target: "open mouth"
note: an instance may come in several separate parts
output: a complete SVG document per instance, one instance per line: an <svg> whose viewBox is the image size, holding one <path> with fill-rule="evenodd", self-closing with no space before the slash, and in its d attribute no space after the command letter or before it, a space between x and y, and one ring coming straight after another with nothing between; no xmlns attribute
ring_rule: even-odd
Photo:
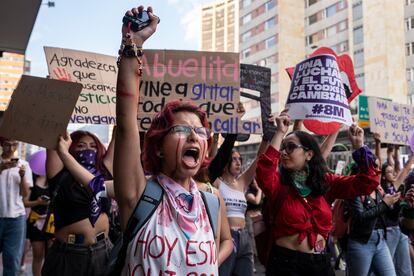
<svg viewBox="0 0 414 276"><path fill-rule="evenodd" d="M198 165L199 155L199 149L195 148L189 148L184 151L183 157L183 161L186 166L192 168L197 166Z"/></svg>

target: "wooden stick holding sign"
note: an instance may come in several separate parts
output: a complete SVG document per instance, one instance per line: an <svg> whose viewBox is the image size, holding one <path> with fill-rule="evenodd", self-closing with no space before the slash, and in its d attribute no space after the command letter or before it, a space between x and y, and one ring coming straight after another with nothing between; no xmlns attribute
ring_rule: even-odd
<svg viewBox="0 0 414 276"><path fill-rule="evenodd" d="M23 75L19 83L12 96L11 101L5 113L1 122L0 129L1 136L25 142L47 148L52 149L56 147L59 135L66 133L67 126L69 122L70 116L82 89L82 85L77 83L42 78Z"/></svg>

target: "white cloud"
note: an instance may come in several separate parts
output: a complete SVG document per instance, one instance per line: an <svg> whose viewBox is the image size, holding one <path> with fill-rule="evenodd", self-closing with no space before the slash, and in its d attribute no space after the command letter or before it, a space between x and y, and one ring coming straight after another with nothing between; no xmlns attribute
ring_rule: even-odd
<svg viewBox="0 0 414 276"><path fill-rule="evenodd" d="M179 13L182 18L180 21L181 26L184 28L185 35L184 40L188 42L192 42L196 41L197 45L200 40L201 18L200 20L201 12L201 7L205 4L210 3L215 1L207 0L168 0L168 4L174 7L175 10Z"/></svg>

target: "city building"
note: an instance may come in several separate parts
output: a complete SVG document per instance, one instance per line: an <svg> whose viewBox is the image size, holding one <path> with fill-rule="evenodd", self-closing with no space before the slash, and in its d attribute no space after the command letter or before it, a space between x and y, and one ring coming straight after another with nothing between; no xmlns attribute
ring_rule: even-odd
<svg viewBox="0 0 414 276"><path fill-rule="evenodd" d="M412 105L414 104L414 0L404 0L405 8L404 13L405 23L404 21L406 34L405 39L406 67L407 80L408 96L408 103Z"/></svg>
<svg viewBox="0 0 414 276"><path fill-rule="evenodd" d="M202 51L233 52L239 52L239 43L238 45L239 33L239 4L238 0L220 0L203 6L201 12L201 48Z"/></svg>
<svg viewBox="0 0 414 276"><path fill-rule="evenodd" d="M0 58L0 111L4 111L6 109L9 102L12 94L18 83L23 73L24 74L28 74L30 71L30 62L25 60L24 55L5 52L3 54Z"/></svg>
<svg viewBox="0 0 414 276"><path fill-rule="evenodd" d="M284 108L290 86L290 80L285 69L296 65L319 47L324 46L332 48L338 55L349 54L354 62L356 80L364 95L387 98L399 103L414 103L414 0L395 1L390 0L239 0L239 48L241 63L254 64L271 68L272 73L271 78L271 105L273 114ZM242 99L248 114L243 118L260 122L260 110L259 103L251 100ZM207 45L212 45L214 30L202 33L202 50ZM256 150L253 145L244 145L246 153L254 155ZM212 11L202 22L216 20ZM353 114L357 111L358 98L351 105ZM248 143L257 143L260 138L252 135Z"/></svg>

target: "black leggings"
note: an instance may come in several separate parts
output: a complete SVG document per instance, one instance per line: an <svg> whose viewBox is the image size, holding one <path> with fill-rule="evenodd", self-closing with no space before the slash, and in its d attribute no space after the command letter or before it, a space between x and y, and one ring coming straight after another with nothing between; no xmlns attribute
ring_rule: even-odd
<svg viewBox="0 0 414 276"><path fill-rule="evenodd" d="M331 266L329 254L324 253L318 254L303 253L278 246L274 244L271 251L267 267L266 268L266 276L276 276L280 275L287 276L299 276L303 275L326 276L334 276L335 274Z"/></svg>

